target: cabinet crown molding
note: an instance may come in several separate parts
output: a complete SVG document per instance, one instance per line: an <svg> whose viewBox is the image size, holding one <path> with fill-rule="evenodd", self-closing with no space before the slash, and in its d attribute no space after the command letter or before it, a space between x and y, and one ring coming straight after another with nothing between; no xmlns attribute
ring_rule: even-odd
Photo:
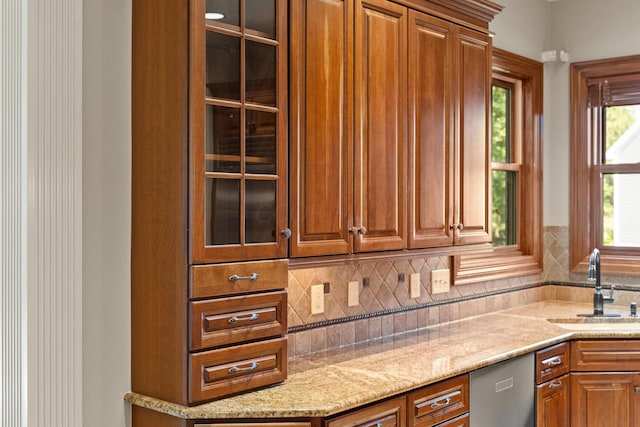
<svg viewBox="0 0 640 427"><path fill-rule="evenodd" d="M485 0L393 0L398 3L430 13L434 13L443 17L450 19L452 18L459 23L468 26L474 26L479 27L476 29L488 30L488 25L495 17L499 13L504 9L504 7L491 1Z"/></svg>

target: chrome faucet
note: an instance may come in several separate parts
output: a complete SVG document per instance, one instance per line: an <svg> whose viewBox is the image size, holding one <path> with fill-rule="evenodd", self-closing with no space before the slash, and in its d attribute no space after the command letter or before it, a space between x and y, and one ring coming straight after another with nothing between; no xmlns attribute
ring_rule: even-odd
<svg viewBox="0 0 640 427"><path fill-rule="evenodd" d="M595 281L594 296L593 300L594 304L593 311L593 316L604 316L604 303L610 303L614 302L613 292L615 288L612 284L609 296L605 296L602 291L600 265L600 255L599 251L596 247L591 254L587 274L587 280L591 281Z"/></svg>

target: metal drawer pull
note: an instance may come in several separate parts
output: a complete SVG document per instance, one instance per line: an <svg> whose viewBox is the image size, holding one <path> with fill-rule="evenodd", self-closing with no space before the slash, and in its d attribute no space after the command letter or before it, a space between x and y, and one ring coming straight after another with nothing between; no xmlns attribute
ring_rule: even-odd
<svg viewBox="0 0 640 427"><path fill-rule="evenodd" d="M228 371L231 375L232 374L245 371L251 371L256 369L260 365L256 362L252 362L251 365L245 368L240 368L236 366L231 367Z"/></svg>
<svg viewBox="0 0 640 427"><path fill-rule="evenodd" d="M448 396L447 398L443 400L437 401L431 404L431 408L434 409L444 406L446 406L450 404L451 400Z"/></svg>
<svg viewBox="0 0 640 427"><path fill-rule="evenodd" d="M554 357L544 360L540 363L544 364L542 365L553 366L562 364L562 361L561 356L554 356Z"/></svg>
<svg viewBox="0 0 640 427"><path fill-rule="evenodd" d="M431 409L436 409L448 406L452 402L452 398L462 394L462 392L458 390L452 392L429 401L425 402L424 406L429 405ZM422 406L424 405L419 405Z"/></svg>
<svg viewBox="0 0 640 427"><path fill-rule="evenodd" d="M228 321L229 324L233 324L239 321L251 321L255 320L259 318L259 314L257 313L253 313L249 315L244 317L232 316Z"/></svg>
<svg viewBox="0 0 640 427"><path fill-rule="evenodd" d="M235 274L231 276L230 276L228 280L235 283L236 282L240 280L247 280L254 281L258 279L259 275L258 273L253 273L249 276L239 276Z"/></svg>
<svg viewBox="0 0 640 427"><path fill-rule="evenodd" d="M640 394L640 386L635 386L634 389L635 393Z"/></svg>
<svg viewBox="0 0 640 427"><path fill-rule="evenodd" d="M549 388L555 388L560 387L562 386L562 382L560 379L559 381L550 383L549 386Z"/></svg>

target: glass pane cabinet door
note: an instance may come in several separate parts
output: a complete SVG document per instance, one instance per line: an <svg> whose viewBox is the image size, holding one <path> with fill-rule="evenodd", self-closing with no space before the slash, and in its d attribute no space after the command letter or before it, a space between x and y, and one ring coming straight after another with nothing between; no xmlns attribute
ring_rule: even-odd
<svg viewBox="0 0 640 427"><path fill-rule="evenodd" d="M286 0L193 0L191 41L192 51L189 88L191 100L191 221L192 263L203 263L285 257L288 244L286 198L287 155L286 128L287 107L286 88L287 82L286 69Z"/></svg>

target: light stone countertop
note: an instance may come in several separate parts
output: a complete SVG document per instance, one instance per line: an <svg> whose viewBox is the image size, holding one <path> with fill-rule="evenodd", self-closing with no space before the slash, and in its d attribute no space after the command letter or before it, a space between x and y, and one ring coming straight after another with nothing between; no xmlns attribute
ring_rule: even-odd
<svg viewBox="0 0 640 427"><path fill-rule="evenodd" d="M545 301L452 322L325 352L288 360L288 379L282 384L193 407L187 407L128 392L124 399L133 404L187 419L278 418L301 417L324 417L405 392L561 342L577 338L640 338L640 323L553 323L546 319L575 318L578 313L588 313L593 310L590 304L561 301ZM605 312L628 313L628 308L605 305Z"/></svg>

